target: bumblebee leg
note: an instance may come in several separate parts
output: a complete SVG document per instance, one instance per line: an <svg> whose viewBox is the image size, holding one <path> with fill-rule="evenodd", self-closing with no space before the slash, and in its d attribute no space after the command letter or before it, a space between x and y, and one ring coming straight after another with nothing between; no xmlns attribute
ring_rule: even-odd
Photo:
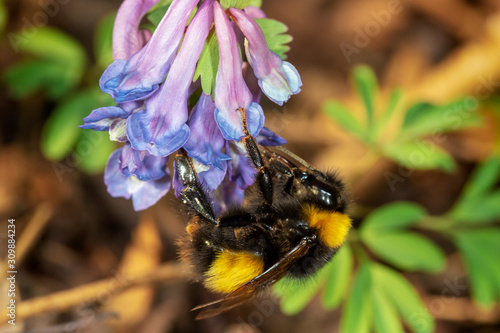
<svg viewBox="0 0 500 333"><path fill-rule="evenodd" d="M188 156L183 152L177 154L175 159L176 161L175 165L178 176L183 183L184 187L180 194L182 200L186 203L198 213L211 222L217 225L218 221L215 216L209 200L197 180L195 171Z"/></svg>
<svg viewBox="0 0 500 333"><path fill-rule="evenodd" d="M280 177L286 177L286 179L282 189L283 192L290 194L292 190L293 186L293 182L296 178L294 172L294 171L298 170L296 166L281 156L266 149L264 149L263 153L267 159L271 170L273 170L275 176Z"/></svg>
<svg viewBox="0 0 500 333"><path fill-rule="evenodd" d="M270 170L268 166L264 164L262 156L257 144L253 138L248 131L245 113L244 114L244 110L240 110L243 124L243 130L246 136L241 140L244 144L250 159L254 165L257 170L256 181L259 189L262 195L264 202L263 209L266 214L269 211L273 201L273 183Z"/></svg>

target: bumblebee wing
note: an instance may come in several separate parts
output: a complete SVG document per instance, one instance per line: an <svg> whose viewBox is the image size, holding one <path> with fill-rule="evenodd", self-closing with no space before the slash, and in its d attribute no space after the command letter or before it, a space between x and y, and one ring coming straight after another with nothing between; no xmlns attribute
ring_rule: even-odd
<svg viewBox="0 0 500 333"><path fill-rule="evenodd" d="M234 291L222 298L213 302L205 304L196 307L191 311L200 310L204 310L197 315L196 319L205 319L225 312L239 305L249 299L253 297L256 293L273 284L283 277L289 270L291 266L306 254L309 249L312 238L304 238L300 243L276 263L264 272L248 282L244 284ZM212 309L205 309L215 305L219 305L219 307Z"/></svg>
<svg viewBox="0 0 500 333"><path fill-rule="evenodd" d="M198 314L195 319L198 320L210 318L225 312L243 303L254 296L257 290L252 290L248 289L243 293L233 296L230 294L221 299L205 304L196 307L192 309L192 311L204 309ZM206 309L206 308L220 304L217 308Z"/></svg>

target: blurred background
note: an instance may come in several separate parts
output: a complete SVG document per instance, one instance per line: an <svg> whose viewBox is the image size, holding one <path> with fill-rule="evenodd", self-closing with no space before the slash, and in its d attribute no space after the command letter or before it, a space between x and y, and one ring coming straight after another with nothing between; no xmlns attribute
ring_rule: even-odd
<svg viewBox="0 0 500 333"><path fill-rule="evenodd" d="M299 286L278 285L272 294L208 320L195 322L191 307L217 299L198 283L189 280L189 274L178 262L176 239L183 234L186 223L172 194L145 212L134 213L131 202L107 195L102 173L107 158L116 147L104 135L76 128L91 110L112 103L98 88L98 79L111 60L110 31L120 0L0 0L0 108L0 188L1 332L304 332L500 332L500 232L499 147L500 93L500 2L495 0L309 0L264 0L262 7L269 17L285 23L293 37L287 59L299 69L303 83L302 91L281 108L263 99L267 126L289 142L287 147L318 168L337 170L350 187L355 228L343 252L312 281ZM7 234L9 219L16 219L16 326L7 325Z"/></svg>

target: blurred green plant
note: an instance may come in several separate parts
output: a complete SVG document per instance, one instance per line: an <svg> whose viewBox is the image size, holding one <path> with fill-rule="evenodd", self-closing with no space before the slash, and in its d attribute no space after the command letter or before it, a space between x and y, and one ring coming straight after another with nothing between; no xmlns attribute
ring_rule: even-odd
<svg viewBox="0 0 500 333"><path fill-rule="evenodd" d="M399 89L395 89L391 92L386 106L379 111L376 104L379 93L377 80L373 71L368 66L361 66L354 69L353 76L355 91L363 103L365 120L364 122L354 116L354 112L341 102L333 100L327 101L324 106L325 113L336 121L341 127L364 143L371 150L377 154L388 158L407 168L424 170L438 169L450 172L455 169L456 164L452 156L436 144L435 141L441 141L444 133L481 125L481 118L477 111L477 106L468 98L463 98L445 105L435 105L424 102L416 103L403 112L402 119L398 131L391 131L390 125L393 119L401 118L399 113L404 92Z"/></svg>
<svg viewBox="0 0 500 333"><path fill-rule="evenodd" d="M2 32L6 26L8 15L7 9L5 4L5 0L0 0L0 32Z"/></svg>
<svg viewBox="0 0 500 333"><path fill-rule="evenodd" d="M446 267L446 255L433 239L423 236L430 234L447 239L454 244L468 272L472 299L482 308L491 309L496 303L500 303L500 242L500 229L498 225L500 218L500 190L496 186L500 180L500 152L495 150L489 158L476 167L454 206L445 214L438 216L430 216L425 208L415 203L400 201L387 204L374 210L363 218L359 228L351 230L347 243L341 248L332 261L319 271L316 277L305 282L286 278L275 285L274 292L281 297L281 309L289 315L298 314L321 290L321 301L325 309L333 310L342 305L340 332L373 332L382 333L403 332L405 326L415 333L434 332L434 319L420 298L414 287L404 276L404 272L418 272L437 273ZM431 142L425 142L427 136L479 125L482 121L481 117L465 98L443 106L437 106L426 103L417 103L407 110L403 110L402 121L396 133L389 133L388 128L398 109L402 96L401 90L392 91L388 104L380 116L375 111L378 91L376 77L370 68L362 66L354 70L354 85L364 105L366 119L365 124L353 116L353 112L338 101L327 101L325 111L341 126L364 143L377 154L388 157L400 164L413 169L435 169L450 171L456 166L452 156ZM407 163L409 154L417 149L418 145L427 145L433 153L426 155L426 160L419 163Z"/></svg>
<svg viewBox="0 0 500 333"><path fill-rule="evenodd" d="M61 168L77 166L84 171L91 173L101 172L104 168L108 157L115 148L114 143L108 140L106 133L97 133L79 129L79 125L83 124L82 119L94 109L115 104L109 95L102 93L96 85L102 72L112 61L112 31L115 13L105 17L97 27L94 38L94 51L95 63L91 63L82 45L71 36L62 31L52 27L44 27L39 29L34 36L20 34L20 39L27 41L19 45L23 58L5 71L3 78L12 96L19 99L28 97L38 92L44 93L46 97L57 104L44 125L41 141L41 149L45 157L51 160L60 161L70 154L72 161Z"/></svg>

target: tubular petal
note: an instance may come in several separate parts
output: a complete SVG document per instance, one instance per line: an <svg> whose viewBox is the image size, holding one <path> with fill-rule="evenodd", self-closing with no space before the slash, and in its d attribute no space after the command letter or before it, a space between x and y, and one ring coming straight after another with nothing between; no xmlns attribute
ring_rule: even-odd
<svg viewBox="0 0 500 333"><path fill-rule="evenodd" d="M243 78L241 60L235 33L222 7L216 1L214 4L214 11L216 31L219 47L220 58L215 89L215 106L216 104L215 118L220 129L225 139L239 141L244 135L240 111L244 109L246 114L249 130L251 135L256 135L260 130L259 125L264 123L264 116L262 110L258 104L252 102L253 97Z"/></svg>
<svg viewBox="0 0 500 333"><path fill-rule="evenodd" d="M174 0L149 41L141 50L133 55L128 61L121 60L115 60L104 73L100 81L101 90L111 95L117 103L147 98L157 89L159 84L163 81L170 67L170 63L178 48L185 30L186 24L192 12L199 0Z"/></svg>

